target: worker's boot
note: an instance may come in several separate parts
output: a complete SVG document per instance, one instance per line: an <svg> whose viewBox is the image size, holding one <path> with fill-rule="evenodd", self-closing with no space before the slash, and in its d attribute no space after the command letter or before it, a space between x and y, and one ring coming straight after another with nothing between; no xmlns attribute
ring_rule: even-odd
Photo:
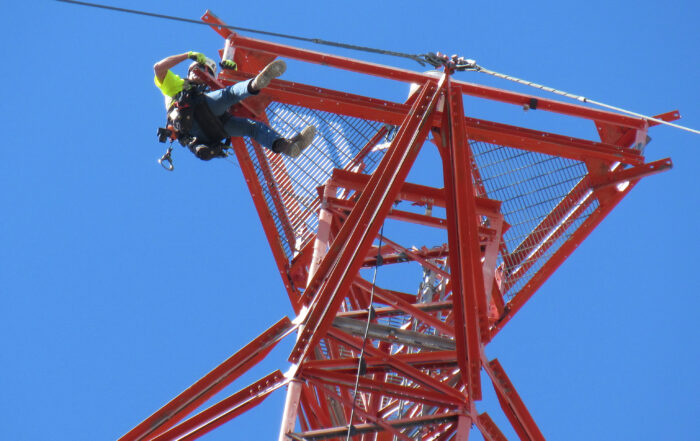
<svg viewBox="0 0 700 441"><path fill-rule="evenodd" d="M272 79L277 78L285 72L286 68L286 64L284 60L279 59L271 62L256 76L250 84L250 88L255 92L259 91L268 86Z"/></svg>
<svg viewBox="0 0 700 441"><path fill-rule="evenodd" d="M292 158L296 158L300 156L304 149L306 149L311 144L316 133L316 128L313 126L308 126L299 133L290 139L278 139L273 146L273 151L279 153L283 153Z"/></svg>

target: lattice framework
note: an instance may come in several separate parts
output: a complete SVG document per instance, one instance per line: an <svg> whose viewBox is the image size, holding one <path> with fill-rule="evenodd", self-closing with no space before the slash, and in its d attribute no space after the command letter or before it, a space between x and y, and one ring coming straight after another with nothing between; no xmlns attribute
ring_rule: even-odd
<svg viewBox="0 0 700 441"><path fill-rule="evenodd" d="M292 161L270 153L250 140L233 139L234 149L260 217L289 299L298 316L294 322L285 317L123 437L127 440L194 439L241 414L284 385L288 396L282 416L280 440L345 439L349 429L354 440L466 440L473 425L487 441L507 439L486 412L476 410L482 398L481 375L489 377L502 409L521 441L545 439L497 359L487 360L483 350L544 282L642 177L671 168L670 159L645 164L641 151L647 139L648 121L453 80L449 68L440 78L243 37L221 27L220 20L208 12L202 17L235 48L239 72L223 72L218 79L205 78L216 88L250 77L276 55L420 85L418 91L401 104L276 79L261 95L234 109L235 114L264 119L284 135L309 123L318 126L319 135L300 160ZM464 94L520 105L537 104L537 108L595 121L602 140L590 141L465 117L462 99ZM189 413L257 364L281 339L295 331L298 338L289 358L292 375L285 376L278 370L183 422ZM374 284L361 276L360 270L387 264L409 269L409 263L418 263L423 273L413 275L419 288L415 294ZM405 182L421 148L436 148L442 161L442 188ZM410 247L380 231L386 220L442 231L443 242Z"/></svg>

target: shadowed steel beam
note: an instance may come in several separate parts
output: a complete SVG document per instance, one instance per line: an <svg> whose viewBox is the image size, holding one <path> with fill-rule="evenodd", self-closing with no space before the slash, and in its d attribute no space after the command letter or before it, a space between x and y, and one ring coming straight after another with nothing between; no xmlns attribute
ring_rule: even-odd
<svg viewBox="0 0 700 441"><path fill-rule="evenodd" d="M456 421L458 414L454 412L438 415L434 415L415 418L408 418L389 421L389 425L394 428L399 429L418 426L442 424ZM347 425L339 427L310 431L303 433L296 433L290 434L294 439L311 441L343 436L347 433L348 429ZM385 430L377 424L371 423L369 424L359 424L353 425L353 433L358 435L377 432Z"/></svg>
<svg viewBox="0 0 700 441"><path fill-rule="evenodd" d="M425 334L419 332L404 330L386 325L382 325L374 323L370 323L368 337L384 341L403 344L427 350L455 350L455 344L454 340L448 338ZM361 321L349 318L336 317L333 322L334 327L354 335L363 336L365 331L366 323Z"/></svg>
<svg viewBox="0 0 700 441"><path fill-rule="evenodd" d="M430 312L435 311L442 311L452 309L452 302L446 301L438 301L440 302L417 303L411 304L422 311ZM406 312L398 308L388 307L381 307L374 310L377 317L406 314L404 313ZM361 319L366 319L367 315L367 310L359 310L357 311L350 311L338 313L337 317L343 317Z"/></svg>

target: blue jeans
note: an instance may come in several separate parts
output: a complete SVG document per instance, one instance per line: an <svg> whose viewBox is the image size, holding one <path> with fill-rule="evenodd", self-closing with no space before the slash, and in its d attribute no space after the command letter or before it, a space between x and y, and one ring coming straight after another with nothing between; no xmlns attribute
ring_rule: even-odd
<svg viewBox="0 0 700 441"><path fill-rule="evenodd" d="M266 148L271 149L274 142L282 137L279 134L267 125L259 121L246 118L235 117L231 116L224 125L224 128L229 137L250 137ZM218 117L226 113L231 106L252 95L248 89L248 84L253 80L250 79L219 90L208 92L204 94L205 100L208 106L214 115ZM194 120L191 134L204 143L215 141L208 139L196 121Z"/></svg>

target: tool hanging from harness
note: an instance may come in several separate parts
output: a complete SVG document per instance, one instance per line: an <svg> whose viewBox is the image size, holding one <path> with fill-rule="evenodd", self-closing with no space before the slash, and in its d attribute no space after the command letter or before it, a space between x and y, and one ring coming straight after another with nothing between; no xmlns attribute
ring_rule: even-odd
<svg viewBox="0 0 700 441"><path fill-rule="evenodd" d="M185 80L182 91L177 94L168 112L166 128L158 128L158 137L160 142L177 139L181 145L188 147L197 157L203 160L209 160L216 157L226 157L225 149L230 146L221 142L221 139L228 138L223 125L231 116L227 113L219 117L214 115L205 100L204 93L207 89L206 85ZM204 142L191 134L192 128L195 121L208 141Z"/></svg>

